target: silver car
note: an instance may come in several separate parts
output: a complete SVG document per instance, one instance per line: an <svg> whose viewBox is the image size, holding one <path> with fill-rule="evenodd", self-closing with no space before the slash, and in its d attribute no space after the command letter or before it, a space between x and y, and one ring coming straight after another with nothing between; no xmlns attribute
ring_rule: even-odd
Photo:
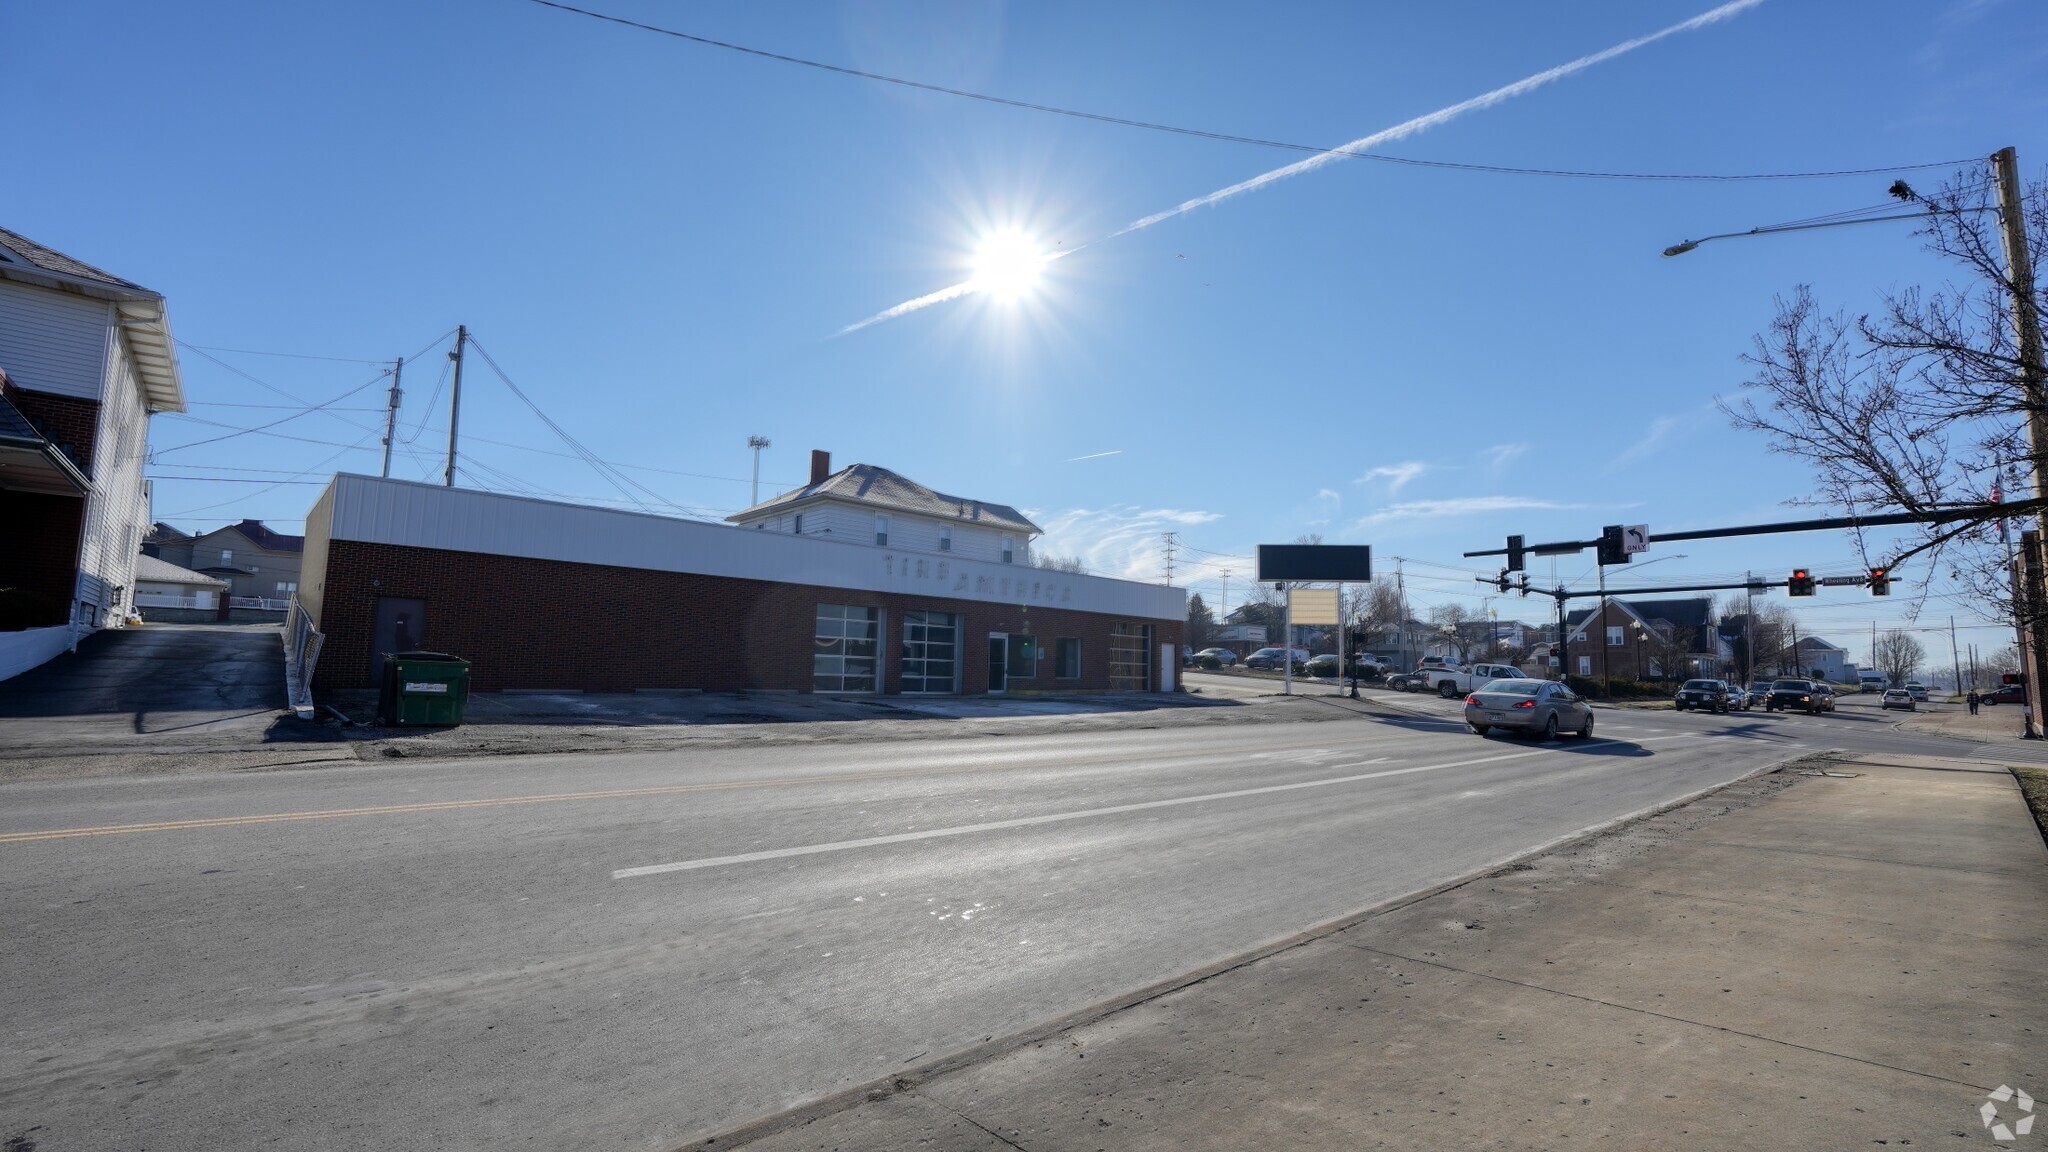
<svg viewBox="0 0 2048 1152"><path fill-rule="evenodd" d="M1585 739L1593 734L1594 718L1589 705L1561 683L1534 679L1502 679L1488 682L1465 699L1465 720L1475 733L1484 736L1494 727L1555 740L1562 731L1570 731Z"/></svg>

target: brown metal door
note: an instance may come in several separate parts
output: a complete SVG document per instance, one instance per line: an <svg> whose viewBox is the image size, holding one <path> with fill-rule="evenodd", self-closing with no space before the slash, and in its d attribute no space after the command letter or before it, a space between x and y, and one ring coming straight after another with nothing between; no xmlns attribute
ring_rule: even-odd
<svg viewBox="0 0 2048 1152"><path fill-rule="evenodd" d="M379 597L377 601L372 651L369 668L369 683L375 687L381 680L385 655L419 650L425 634L425 601L415 598Z"/></svg>

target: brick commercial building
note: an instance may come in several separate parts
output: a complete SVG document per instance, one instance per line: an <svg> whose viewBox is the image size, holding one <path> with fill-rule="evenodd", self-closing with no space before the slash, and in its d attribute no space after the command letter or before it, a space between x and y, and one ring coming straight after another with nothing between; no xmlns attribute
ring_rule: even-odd
<svg viewBox="0 0 2048 1152"><path fill-rule="evenodd" d="M894 535L811 534L791 528L737 527L348 474L337 475L307 516L300 601L325 637L313 682L315 691L370 686L387 651L442 650L472 661L472 685L479 690L788 690L804 692L916 694L1174 689L1186 609L1185 590L1030 567L1023 547L991 558L897 546L903 538L938 540L940 532L911 531L907 520L943 520L950 500L881 469L857 465L798 491L835 491L838 504L858 502L842 490L848 472L885 473L890 483L864 486L891 494ZM961 500L958 515L987 517L992 506Z"/></svg>

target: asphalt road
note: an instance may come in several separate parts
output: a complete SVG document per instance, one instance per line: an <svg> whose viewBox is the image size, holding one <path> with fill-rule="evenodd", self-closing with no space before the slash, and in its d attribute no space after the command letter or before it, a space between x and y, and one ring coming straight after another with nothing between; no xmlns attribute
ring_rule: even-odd
<svg viewBox="0 0 2048 1152"><path fill-rule="evenodd" d="M0 1010L9 1042L0 1053L0 1140L24 1137L39 1151L245 1147L664 1148L1073 1011L1824 746L1957 753L1958 741L1896 732L1883 717L1602 711L1599 739L1548 744L1474 736L1454 722L1455 702L1406 697L1412 715L1322 722L622 755L540 756L277 772L17 783L0 790Z"/></svg>

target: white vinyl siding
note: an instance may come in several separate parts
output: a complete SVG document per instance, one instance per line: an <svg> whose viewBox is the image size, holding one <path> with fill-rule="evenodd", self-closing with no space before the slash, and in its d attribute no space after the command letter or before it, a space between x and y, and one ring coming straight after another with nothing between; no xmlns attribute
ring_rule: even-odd
<svg viewBox="0 0 2048 1152"><path fill-rule="evenodd" d="M114 360L103 392L95 391L100 400L92 457L95 492L88 501L81 539L79 569L81 600L88 589L106 589L96 600L103 611L88 622L100 627L119 623L118 610L130 604L140 543L149 528L148 488L141 471L147 450L148 418L131 360L124 353Z"/></svg>
<svg viewBox="0 0 2048 1152"><path fill-rule="evenodd" d="M97 401L101 398L113 321L112 306L107 302L0 280L0 348L5 348L5 368L13 382L23 389Z"/></svg>

